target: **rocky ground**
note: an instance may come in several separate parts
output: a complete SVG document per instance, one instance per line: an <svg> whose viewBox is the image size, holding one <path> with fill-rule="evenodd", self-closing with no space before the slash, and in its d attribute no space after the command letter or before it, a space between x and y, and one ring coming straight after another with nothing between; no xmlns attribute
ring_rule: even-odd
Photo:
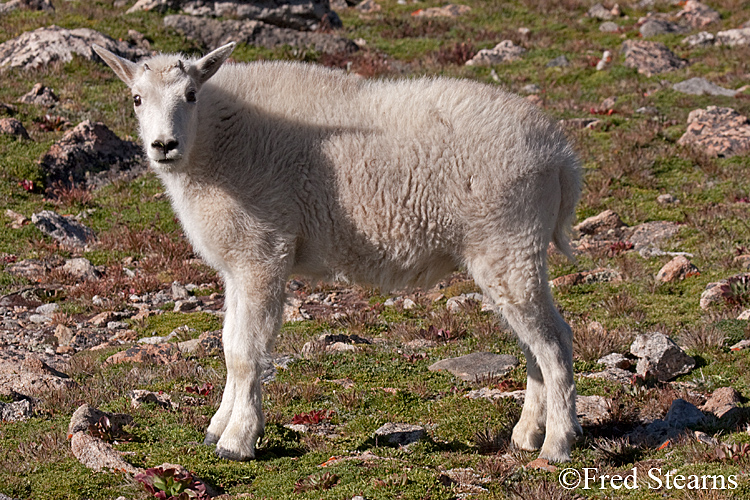
<svg viewBox="0 0 750 500"><path fill-rule="evenodd" d="M673 2L648 0L620 5L583 0L440 3L407 0L222 2L149 0L89 3L10 0L0 6L0 200L0 498L371 498L750 498L748 412L750 349L750 185L746 173L750 160L750 5L735 0ZM388 291L290 279L284 322L272 362L264 373L266 428L256 462L223 462L201 443L209 418L217 408L224 383L221 336L223 289L219 278L190 250L159 183L143 162L126 90L89 48L93 42L134 61L155 51L203 52L231 40L237 41L236 60L291 59L327 65L370 78L433 75L469 78L518 92L557 119L577 146L587 173L575 231L576 264L550 249L550 282L561 312L574 329L578 413L585 430L569 465L550 464L531 453L509 449L508 441L525 396L525 361L510 332L466 274L458 271L431 290ZM634 487L564 488L565 467L627 477ZM647 483L648 470L667 474L737 481L725 488Z"/></svg>

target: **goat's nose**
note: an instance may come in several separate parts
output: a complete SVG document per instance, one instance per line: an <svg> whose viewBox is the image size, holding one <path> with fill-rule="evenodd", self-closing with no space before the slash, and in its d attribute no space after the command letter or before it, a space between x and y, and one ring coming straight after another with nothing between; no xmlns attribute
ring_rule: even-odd
<svg viewBox="0 0 750 500"><path fill-rule="evenodd" d="M150 145L156 149L162 150L165 155L170 151L177 148L179 143L175 139L171 139L166 142L160 140L156 140Z"/></svg>

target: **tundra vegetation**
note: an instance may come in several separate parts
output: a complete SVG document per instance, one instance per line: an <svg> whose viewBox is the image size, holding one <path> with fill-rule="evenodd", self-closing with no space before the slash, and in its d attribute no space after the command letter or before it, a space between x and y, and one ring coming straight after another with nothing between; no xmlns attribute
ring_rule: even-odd
<svg viewBox="0 0 750 500"><path fill-rule="evenodd" d="M527 467L537 454L508 449L509 435L522 407L513 399L467 398L471 391L488 388L507 392L524 388L526 366L523 362L508 374L466 381L426 368L437 360L484 350L524 358L508 327L472 300L448 309L447 300L480 290L460 271L433 289L387 295L385 291L296 280L286 286L307 314L282 326L275 352L296 356L264 388L265 433L253 462L237 463L220 459L201 443L210 418L218 407L226 373L221 355L201 351L170 363L103 363L140 337L177 333L172 343L220 329L221 319L211 312L172 312L173 303L162 304L163 314L123 321L131 333L73 350L63 370L78 386L37 394L36 415L23 421L0 423L0 493L15 498L152 498L152 492L128 474L90 471L73 456L66 432L72 413L82 404L135 417L126 434L117 434L103 422L89 432L110 442L133 466L146 469L176 462L229 498L352 498L454 498L467 492L476 498L697 498L748 498L748 436L743 402L728 420L709 413L687 433L655 445L625 439L637 427L664 418L675 400L682 399L699 406L719 388L731 387L748 397L749 350L730 348L750 336L746 320L736 319L750 302L746 278L727 280L717 301L704 309L699 302L706 285L743 274L750 249L748 154L714 157L703 149L679 144L690 112L714 104L750 116L749 92L742 90L735 97L683 94L671 86L696 76L733 90L748 83L749 46L690 46L681 42L699 29L653 36L690 64L648 77L625 65L622 42L640 39L637 20L650 12L670 14L683 8L668 2L622 4L616 32L600 32L601 21L586 14L595 2L528 0L501 2L466 0L471 10L455 18L422 18L410 15L415 9L441 6L439 2L400 3L382 0L374 13L339 8L341 35L367 43L355 54L335 55L290 48L266 49L240 44L231 56L237 60L294 59L342 68L373 78L406 78L419 75L440 75L472 79L525 95L534 83L539 90L532 99L555 119L598 119L592 128L565 127L583 159L586 179L577 221L610 209L631 227L658 220L677 223L678 233L657 243L663 252L687 252L697 269L678 281L662 282L655 277L672 256L638 251L631 237L611 236L580 250L575 265L556 252L550 255L550 278L603 268L617 271L621 279L607 282L572 281L553 290L556 305L573 329L576 382L579 395L604 397L607 411L597 423L584 424L584 439L573 448L571 468L595 467L607 475L660 467L686 475L737 475L739 488L731 491L561 489L556 471ZM2 296L30 290L39 301L59 304L51 325L3 325L0 352L24 340L39 352L60 347L54 333L58 325L74 329L101 312L129 310L132 297L170 290L172 281L197 285L189 295L220 304L223 292L218 276L195 260L153 173L95 189L46 186L37 160L73 125L87 119L103 122L123 138L138 130L129 93L105 65L78 57L35 70L6 70L1 75L0 102L17 105L16 117L27 127L32 142L0 134L0 191L3 207L28 217L45 209L77 215L98 235L98 243L83 250L64 249L29 223L16 228L9 217L0 226ZM108 2L59 2L54 12L17 10L0 15L0 42L42 26L90 27L115 38L127 39L129 28L142 32L155 50L201 55L207 48L162 26L162 13L128 13ZM697 361L691 371L668 381L635 377L625 383L584 376L604 369L596 360L612 352L627 354L636 335L657 331L669 336ZM80 281L54 269L23 277L8 272L10 264L28 259L53 262L81 255L103 272L98 280ZM426 436L406 448L386 446L373 432L388 421L423 425ZM719 0L708 3L721 17L703 29L712 33L741 27L750 17L747 2ZM507 39L528 49L519 59L487 66L463 65L475 52ZM53 110L15 102L38 81L54 89L61 101ZM128 393L139 388L165 394L183 403L177 412L152 402L133 409ZM357 335L372 342L344 352L333 352L316 341L321 334ZM189 488L191 479L173 475L159 481L178 493ZM605 49L613 58L600 72L595 68ZM546 66L561 54L570 62L565 66ZM290 429L289 425L308 425L306 434ZM27 313L11 307L7 319Z"/></svg>

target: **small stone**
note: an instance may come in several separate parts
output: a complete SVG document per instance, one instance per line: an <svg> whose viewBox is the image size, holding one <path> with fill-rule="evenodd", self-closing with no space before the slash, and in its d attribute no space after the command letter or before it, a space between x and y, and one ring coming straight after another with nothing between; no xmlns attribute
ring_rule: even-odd
<svg viewBox="0 0 750 500"><path fill-rule="evenodd" d="M677 428L685 428L691 426L697 425L705 421L705 417L701 411L694 405L682 399L677 398L673 401L665 418L665 422L671 426Z"/></svg>
<svg viewBox="0 0 750 500"><path fill-rule="evenodd" d="M471 59L464 63L469 66L486 66L520 60L522 55L526 52L525 48L516 45L510 40L504 40L499 43L492 49L482 49Z"/></svg>
<svg viewBox="0 0 750 500"><path fill-rule="evenodd" d="M742 398L739 392L735 389L731 387L724 387L716 389L708 399L701 409L705 412L713 413L718 418L729 417L731 413L737 414L739 409L738 404L742 403Z"/></svg>
<svg viewBox="0 0 750 500"><path fill-rule="evenodd" d="M119 452L115 451L108 443L96 437L91 436L87 431L79 431L71 435L71 447L73 455L86 467L98 472L106 469L118 472L125 472L134 475L140 472L137 468L126 462L122 457Z"/></svg>
<svg viewBox="0 0 750 500"><path fill-rule="evenodd" d="M510 355L502 355L486 352L478 352L459 357L444 359L433 364L428 367L428 371L436 371L445 370L465 381L472 381L480 380L487 377L502 377L519 365L518 359Z"/></svg>
<svg viewBox="0 0 750 500"><path fill-rule="evenodd" d="M666 283L670 283L683 280L688 277L700 275L700 272L698 268L684 256L675 257L661 268L656 275L656 280Z"/></svg>
<svg viewBox="0 0 750 500"><path fill-rule="evenodd" d="M329 353L354 352L360 349L355 344L371 344L371 340L356 335L334 334L323 334L317 340L308 342L304 344L301 352L304 358L309 359L315 356L316 353Z"/></svg>
<svg viewBox="0 0 750 500"><path fill-rule="evenodd" d="M185 300L179 300L175 302L173 312L184 312L191 311L197 308L200 303L196 300L197 301Z"/></svg>
<svg viewBox="0 0 750 500"><path fill-rule="evenodd" d="M411 310L418 306L417 305L412 299L406 298L403 301L402 306L404 310Z"/></svg>
<svg viewBox="0 0 750 500"><path fill-rule="evenodd" d="M22 123L18 119L14 118L0 118L0 134L16 136L17 137L26 140L31 140L25 128Z"/></svg>
<svg viewBox="0 0 750 500"><path fill-rule="evenodd" d="M402 423L386 423L375 431L375 436L376 440L383 440L386 444L404 446L411 444L420 440L424 434L424 428L420 426Z"/></svg>
<svg viewBox="0 0 750 500"><path fill-rule="evenodd" d="M611 419L610 405L607 399L601 396L579 396L576 397L576 409L579 420L583 426L601 426Z"/></svg>
<svg viewBox="0 0 750 500"><path fill-rule="evenodd" d="M620 28L618 24L614 22L610 21L608 21L603 23L599 26L599 30L600 32L609 33L614 33L619 32Z"/></svg>
<svg viewBox="0 0 750 500"><path fill-rule="evenodd" d="M591 271L579 272L561 276L550 281L550 286L554 288L557 287L563 287L610 282L615 283L622 281L622 276L617 270L603 268L599 268Z"/></svg>
<svg viewBox="0 0 750 500"><path fill-rule="evenodd" d="M685 38L682 43L691 47L702 46L709 46L714 44L715 40L715 36L711 33L703 31Z"/></svg>
<svg viewBox="0 0 750 500"><path fill-rule="evenodd" d="M646 38L664 34L680 33L684 33L688 30L686 28L670 21L663 19L648 19L640 28L639 30L642 36Z"/></svg>
<svg viewBox="0 0 750 500"><path fill-rule="evenodd" d="M110 330L120 330L127 329L129 325L127 323L118 321L107 322L107 329Z"/></svg>
<svg viewBox="0 0 750 500"><path fill-rule="evenodd" d="M625 370L629 369L631 365L631 360L619 353L612 353L597 360L597 363L602 364L608 367L618 368Z"/></svg>
<svg viewBox="0 0 750 500"><path fill-rule="evenodd" d="M52 320L51 318L45 315L35 314L33 314L28 317L28 319L31 323L38 324L43 324L51 322Z"/></svg>
<svg viewBox="0 0 750 500"><path fill-rule="evenodd" d="M747 28L733 29L725 31L721 31L716 34L716 43L720 45L733 46L743 46L750 45L750 27Z"/></svg>
<svg viewBox="0 0 750 500"><path fill-rule="evenodd" d="M652 106L645 106L635 110L636 113L650 115L658 115L659 113L658 109L656 107Z"/></svg>
<svg viewBox="0 0 750 500"><path fill-rule="evenodd" d="M58 324L55 329L54 335L58 340L58 344L61 346L68 346L71 342L75 334L72 329L62 324Z"/></svg>
<svg viewBox="0 0 750 500"><path fill-rule="evenodd" d="M750 122L747 117L730 108L709 106L705 109L692 110L688 116L688 124L687 131L677 142L681 145L694 145L710 156L729 157L750 151Z"/></svg>
<svg viewBox="0 0 750 500"><path fill-rule="evenodd" d="M610 9L605 8L601 3L597 3L588 10L587 15L592 18L607 21L612 19L615 17Z"/></svg>
<svg viewBox="0 0 750 500"><path fill-rule="evenodd" d="M661 43L642 40L626 40L622 46L622 51L625 57L624 66L637 69L639 74L643 74L648 77L665 72L686 67L687 61L678 57L668 49L665 45Z"/></svg>
<svg viewBox="0 0 750 500"><path fill-rule="evenodd" d="M612 229L618 229L626 226L617 213L611 210L607 210L595 216L590 217L575 226L574 230L580 233L588 235L593 235L602 233Z"/></svg>
<svg viewBox="0 0 750 500"><path fill-rule="evenodd" d="M613 110L615 106L617 101L617 96L612 96L603 100L601 104L599 106L599 110L602 111L608 111Z"/></svg>
<svg viewBox="0 0 750 500"><path fill-rule="evenodd" d="M175 301L188 299L190 295L186 287L180 284L180 283L176 281L172 283L171 288L172 299Z"/></svg>
<svg viewBox="0 0 750 500"><path fill-rule="evenodd" d="M383 8L373 0L364 0L357 4L356 8L360 13L368 14L380 11Z"/></svg>
<svg viewBox="0 0 750 500"><path fill-rule="evenodd" d="M482 294L474 293L468 294L461 294L461 295L449 298L446 302L446 308L449 312L456 313L461 311L473 303L480 303L484 300Z"/></svg>
<svg viewBox="0 0 750 500"><path fill-rule="evenodd" d="M93 231L79 222L72 218L62 216L52 211L46 210L41 212L33 214L31 220L41 232L60 242L64 246L80 249L85 247L87 243L96 239Z"/></svg>
<svg viewBox="0 0 750 500"><path fill-rule="evenodd" d="M75 258L66 261L62 268L67 273L77 278L85 280L97 280L101 275L88 259L82 258Z"/></svg>
<svg viewBox="0 0 750 500"><path fill-rule="evenodd" d="M662 382L666 382L679 376L690 372L695 366L695 360L689 356L676 344L664 334L657 332L638 335L630 347L630 352L639 358L636 370L638 374L643 376L652 375Z"/></svg>
<svg viewBox="0 0 750 500"><path fill-rule="evenodd" d="M458 17L471 11L471 7L465 5L453 4L449 4L442 7L433 7L424 9L420 9L410 14L414 17L425 17L429 18L434 17L448 17L453 18Z"/></svg>
<svg viewBox="0 0 750 500"><path fill-rule="evenodd" d="M169 334L165 336L156 336L146 337L138 339L138 343L143 344L155 345L160 344L165 344L179 335L179 332L174 331Z"/></svg>
<svg viewBox="0 0 750 500"><path fill-rule="evenodd" d="M173 402L170 396L167 394L159 392L159 393L146 390L135 389L128 392L128 395L131 399L131 404L133 408L137 409L146 404L153 404L159 407L171 410L179 410L179 405Z"/></svg>
<svg viewBox="0 0 750 500"><path fill-rule="evenodd" d="M521 89L523 93L530 94L537 94L541 92L541 88L536 84L528 84Z"/></svg>
<svg viewBox="0 0 750 500"><path fill-rule="evenodd" d="M669 194L662 194L657 197L657 202L660 204L665 205L674 204L680 202L673 195Z"/></svg>
<svg viewBox="0 0 750 500"><path fill-rule="evenodd" d="M29 399L23 399L22 400L9 403L0 402L0 422L17 422L27 420L34 415L34 405Z"/></svg>
<svg viewBox="0 0 750 500"><path fill-rule="evenodd" d="M696 0L687 0L682 11L678 12L676 16L679 19L689 24L692 29L701 29L711 24L719 21L721 17L717 11L706 5Z"/></svg>
<svg viewBox="0 0 750 500"><path fill-rule="evenodd" d="M40 83L36 83L33 87L31 91L21 97L18 102L26 104L31 104L39 106L48 107L54 106L60 99L54 94L53 90Z"/></svg>
<svg viewBox="0 0 750 500"><path fill-rule="evenodd" d="M138 363L148 362L156 364L168 364L176 362L181 358L181 353L175 344L158 344L154 345L144 344L139 344L128 349L117 353L111 356L105 361L105 365L123 363L127 362Z"/></svg>
<svg viewBox="0 0 750 500"><path fill-rule="evenodd" d="M55 303L48 303L37 307L34 311L39 314L47 316L51 316L51 315L59 310L59 304Z"/></svg>
<svg viewBox="0 0 750 500"><path fill-rule="evenodd" d="M566 67L570 65L569 61L565 55L561 55L550 61L546 64L546 67Z"/></svg>
<svg viewBox="0 0 750 500"><path fill-rule="evenodd" d="M690 79L674 84L673 89L679 92L694 95L701 95L705 94L709 95L735 97L736 91L721 87L710 82L704 78L695 77Z"/></svg>

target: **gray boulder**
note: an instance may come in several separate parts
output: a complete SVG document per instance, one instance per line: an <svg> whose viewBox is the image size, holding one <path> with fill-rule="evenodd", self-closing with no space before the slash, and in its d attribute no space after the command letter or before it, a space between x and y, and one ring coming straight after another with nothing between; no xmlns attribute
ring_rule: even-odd
<svg viewBox="0 0 750 500"><path fill-rule="evenodd" d="M418 441L424 436L424 428L420 426L402 423L386 423L375 431L375 435L376 439L385 441L387 444L394 445L405 446Z"/></svg>
<svg viewBox="0 0 750 500"><path fill-rule="evenodd" d="M329 0L234 0L217 2L209 0L140 0L127 11L129 13L146 10L153 10L164 13L168 10L178 10L192 16L211 18L226 18L240 20L254 20L280 27L297 30L314 31L326 23L330 27L340 27L340 20L330 8Z"/></svg>
<svg viewBox="0 0 750 500"><path fill-rule="evenodd" d="M663 382L668 381L676 377L690 372L695 367L695 360L689 356L667 336L659 332L652 332L638 335L631 345L630 352L639 358L636 369L638 374L644 376L649 374L655 376L658 380Z"/></svg>
<svg viewBox="0 0 750 500"><path fill-rule="evenodd" d="M473 381L492 376L503 376L519 365L518 359L510 355L502 355L486 352L478 352L459 357L445 359L432 364L427 368L431 371L436 371L445 370L465 381Z"/></svg>
<svg viewBox="0 0 750 500"><path fill-rule="evenodd" d="M50 0L10 0L0 4L0 15L6 14L16 10L20 10L43 11L52 12L55 10ZM2 500L1 495L0 500Z"/></svg>
<svg viewBox="0 0 750 500"><path fill-rule="evenodd" d="M270 48L274 48L286 45L298 48L311 48L324 53L352 53L358 51L358 46L352 41L334 34L318 32L308 32L279 27L259 21L251 20L221 20L183 15L169 15L164 18L164 25L174 29L189 38L198 41L210 49L214 49L231 41L240 42Z"/></svg>
<svg viewBox="0 0 750 500"><path fill-rule="evenodd" d="M46 210L32 215L31 220L42 233L53 238L61 243L62 246L77 248L84 248L87 243L96 239L93 231L79 222L72 218L62 216L52 211Z"/></svg>
<svg viewBox="0 0 750 500"><path fill-rule="evenodd" d="M7 135L11 135L21 139L27 140L31 140L26 130L21 121L15 118L0 118L0 134Z"/></svg>
<svg viewBox="0 0 750 500"><path fill-rule="evenodd" d="M133 177L146 170L143 160L141 148L134 142L121 139L103 123L86 120L64 134L62 138L51 146L49 150L38 162L45 173L48 186L55 182L85 183L93 187L97 187L116 177L129 176Z"/></svg>
<svg viewBox="0 0 750 500"><path fill-rule="evenodd" d="M640 28L639 31L644 38L665 34L678 33L685 33L689 30L687 28L676 23L663 19L648 19Z"/></svg>
<svg viewBox="0 0 750 500"><path fill-rule="evenodd" d="M695 95L701 95L705 94L709 95L734 97L736 93L736 90L727 89L710 82L704 78L696 77L674 84L673 89L679 92Z"/></svg>
<svg viewBox="0 0 750 500"><path fill-rule="evenodd" d="M36 83L31 90L20 98L18 102L26 104L30 104L47 107L50 107L56 104L59 100L52 90L40 83Z"/></svg>
<svg viewBox="0 0 750 500"><path fill-rule="evenodd" d="M123 57L133 60L150 54L146 50L130 46L127 42L117 41L90 28L81 28L70 30L53 25L29 32L25 32L18 37L0 44L0 70L21 68L26 69L38 69L57 61L65 63L71 61L74 54L78 55L90 60L99 60L97 55L93 52L92 45L97 44Z"/></svg>
<svg viewBox="0 0 750 500"><path fill-rule="evenodd" d="M656 42L637 40L626 40L622 46L622 51L625 57L625 66L637 69L639 74L643 74L648 77L665 72L685 67L688 63L687 61L678 57L673 53L663 44Z"/></svg>
<svg viewBox="0 0 750 500"><path fill-rule="evenodd" d="M75 277L83 280L96 279L100 278L100 274L87 258L74 258L66 261L62 268L66 272Z"/></svg>

